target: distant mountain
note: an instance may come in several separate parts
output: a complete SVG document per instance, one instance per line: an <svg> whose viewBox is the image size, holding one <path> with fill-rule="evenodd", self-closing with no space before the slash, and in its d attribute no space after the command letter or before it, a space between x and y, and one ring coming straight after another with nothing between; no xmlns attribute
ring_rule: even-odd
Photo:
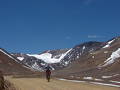
<svg viewBox="0 0 120 90"><path fill-rule="evenodd" d="M74 60L65 68L55 72L53 75L54 75L61 78L61 77L69 79L86 80L95 81L111 83L119 84L118 81L120 81L120 49L120 37L116 37L106 42L100 43L99 42L93 43L86 43L79 45L78 44L75 48L75 51L79 50L79 48L83 48L83 51L79 52L76 56L73 54L71 54L75 56L75 59L71 59ZM86 45L90 48L85 50L84 50L86 46L85 46ZM68 60L68 56L66 56L66 60ZM82 53L81 52L85 51L86 52ZM73 52L71 50L71 52L69 54ZM94 46L94 50L93 48ZM79 55L80 54L80 57Z"/></svg>
<svg viewBox="0 0 120 90"><path fill-rule="evenodd" d="M11 54L4 50L5 49L0 49L0 69L4 69L2 70L6 72L11 72L15 73L18 71L20 71L22 73L27 73L33 71L44 71L45 68L48 64L51 65L51 66L54 71L52 74L52 75L57 77L70 79L85 80L96 81L112 83L116 81L120 81L120 41L120 37L116 37L106 42L99 42L93 41L87 42L77 45L70 49L64 49L52 50L48 50L38 54L29 54L17 53L13 53Z"/></svg>
<svg viewBox="0 0 120 90"><path fill-rule="evenodd" d="M67 67L71 62L80 58L80 57L93 51L95 51L99 49L104 46L104 43L100 42L90 41L91 42L87 42L76 46L70 49L65 49L51 50L45 51L39 54L30 54L14 53L12 54L15 58L19 60L19 62L23 63L23 64L27 65L27 66L39 71L43 71L45 67L49 64L50 64L53 70L57 70Z"/></svg>
<svg viewBox="0 0 120 90"><path fill-rule="evenodd" d="M20 62L28 66L29 67L33 68L34 70L43 71L48 64L50 64L54 71L54 68L55 70L54 64L59 63L60 63L62 59L67 55L65 54L68 54L70 50L68 49L60 49L56 50L51 50L45 51L39 54L29 54L15 53L12 54L15 58L19 60L19 62Z"/></svg>
<svg viewBox="0 0 120 90"><path fill-rule="evenodd" d="M78 45L77 45L74 47L72 49L64 58L63 60L62 58L61 64L66 66L67 65L73 61L77 60L81 58L81 56L88 54L91 52L98 50L105 45L104 44L103 42L89 41L91 42L86 42L82 44Z"/></svg>

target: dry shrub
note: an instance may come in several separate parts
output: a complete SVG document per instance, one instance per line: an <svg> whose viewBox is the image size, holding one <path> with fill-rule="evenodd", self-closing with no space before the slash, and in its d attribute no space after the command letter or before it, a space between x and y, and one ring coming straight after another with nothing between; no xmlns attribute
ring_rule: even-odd
<svg viewBox="0 0 120 90"><path fill-rule="evenodd" d="M0 90L16 90L13 84L6 80L5 81L2 73L0 70Z"/></svg>
<svg viewBox="0 0 120 90"><path fill-rule="evenodd" d="M4 84L5 90L16 90L16 89L13 84L6 80L5 81L5 86Z"/></svg>
<svg viewBox="0 0 120 90"><path fill-rule="evenodd" d="M0 90L5 90L4 84L5 82L4 83L4 78L2 72L0 70Z"/></svg>

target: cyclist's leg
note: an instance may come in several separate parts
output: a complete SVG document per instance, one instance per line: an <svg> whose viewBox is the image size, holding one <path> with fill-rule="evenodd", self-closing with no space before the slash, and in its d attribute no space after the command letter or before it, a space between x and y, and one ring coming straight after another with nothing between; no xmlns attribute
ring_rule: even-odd
<svg viewBox="0 0 120 90"><path fill-rule="evenodd" d="M48 75L48 82L50 82L50 75Z"/></svg>

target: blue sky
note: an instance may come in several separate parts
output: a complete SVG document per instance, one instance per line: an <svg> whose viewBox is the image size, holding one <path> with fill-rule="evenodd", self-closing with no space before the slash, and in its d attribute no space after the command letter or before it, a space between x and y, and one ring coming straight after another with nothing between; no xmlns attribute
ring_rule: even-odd
<svg viewBox="0 0 120 90"><path fill-rule="evenodd" d="M44 50L53 49L70 48L77 44L88 41L105 41L110 39L116 36L120 36L120 0L0 0L0 47L4 48L10 52L34 53L39 53Z"/></svg>

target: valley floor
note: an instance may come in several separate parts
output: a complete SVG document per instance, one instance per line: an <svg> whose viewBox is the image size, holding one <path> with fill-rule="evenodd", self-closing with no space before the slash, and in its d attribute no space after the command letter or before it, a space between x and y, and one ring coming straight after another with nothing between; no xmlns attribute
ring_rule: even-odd
<svg viewBox="0 0 120 90"><path fill-rule="evenodd" d="M17 89L18 90L120 90L120 88L112 87L107 86L97 85L86 83L80 83L72 82L64 81L53 79L52 78L51 82L47 82L45 78L19 78L5 77L5 78L14 84Z"/></svg>

